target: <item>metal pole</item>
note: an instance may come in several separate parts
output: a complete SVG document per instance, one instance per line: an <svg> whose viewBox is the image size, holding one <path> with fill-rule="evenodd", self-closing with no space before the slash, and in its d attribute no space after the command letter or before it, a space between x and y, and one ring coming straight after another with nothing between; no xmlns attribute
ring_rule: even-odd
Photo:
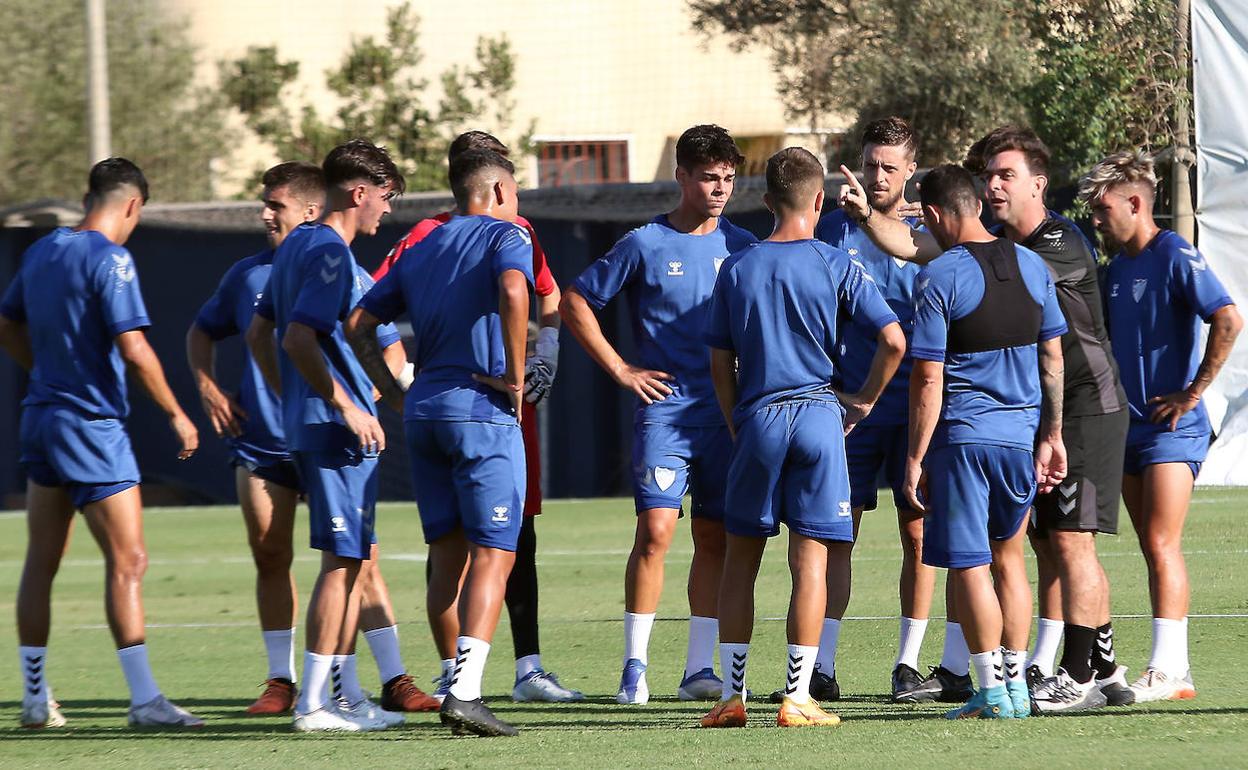
<svg viewBox="0 0 1248 770"><path fill-rule="evenodd" d="M111 156L110 108L108 82L108 64L105 25L106 21L104 0L85 0L87 43L87 93L89 148L89 162L93 164Z"/></svg>
<svg viewBox="0 0 1248 770"><path fill-rule="evenodd" d="M1176 124L1175 151L1173 155L1171 173L1171 194L1174 219L1173 230L1190 243L1195 242L1195 220L1189 170L1196 159L1190 143L1190 108L1187 93L1181 93L1176 104ZM1175 43L1175 56L1182 69L1182 91L1186 92L1190 66L1189 48L1190 30L1190 0L1177 0Z"/></svg>

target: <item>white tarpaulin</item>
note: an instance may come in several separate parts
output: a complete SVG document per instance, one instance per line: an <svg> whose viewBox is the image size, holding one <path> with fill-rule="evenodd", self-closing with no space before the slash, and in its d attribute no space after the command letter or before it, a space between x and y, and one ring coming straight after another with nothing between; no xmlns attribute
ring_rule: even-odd
<svg viewBox="0 0 1248 770"><path fill-rule="evenodd" d="M1248 306L1248 3L1243 0L1192 0L1192 25L1197 163L1198 246L1243 313ZM1205 397L1217 439L1199 476L1199 484L1248 485L1248 333L1241 335L1229 360Z"/></svg>

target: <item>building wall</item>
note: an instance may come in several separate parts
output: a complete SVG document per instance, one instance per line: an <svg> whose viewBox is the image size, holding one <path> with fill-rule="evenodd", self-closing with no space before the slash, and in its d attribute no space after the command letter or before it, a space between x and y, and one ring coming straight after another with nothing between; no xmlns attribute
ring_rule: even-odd
<svg viewBox="0 0 1248 770"><path fill-rule="evenodd" d="M587 0L557 3L528 0L485 0L472 4L469 15L461 4L418 0L413 5L420 17L425 73L435 90L438 73L450 65L471 63L477 37L507 34L518 62L513 129L522 130L532 119L538 139L626 138L629 142L629 181L642 183L671 177L673 140L688 126L702 122L720 123L739 136L782 137L789 128L765 50L731 51L726 38L701 36L692 29L687 5L679 0ZM394 3L377 1L273 0L263 5L244 0L164 0L171 11L186 17L191 37L201 49L201 67L206 83L216 78L216 62L239 55L250 45L276 44L282 57L300 61L299 93L324 109L332 108L332 99L323 89L323 72L338 62L354 37L384 34L386 7ZM230 168L245 160L246 169L270 159L254 143L243 146ZM810 137L795 136L792 140L810 144Z"/></svg>

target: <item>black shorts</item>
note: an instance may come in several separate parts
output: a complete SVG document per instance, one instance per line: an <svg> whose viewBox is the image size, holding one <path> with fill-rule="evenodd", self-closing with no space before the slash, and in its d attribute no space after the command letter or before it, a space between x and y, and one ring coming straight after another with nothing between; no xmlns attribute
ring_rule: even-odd
<svg viewBox="0 0 1248 770"><path fill-rule="evenodd" d="M234 455L230 463L232 467L241 468L256 477L303 494L304 488L294 462L288 459L269 464L260 464L243 460Z"/></svg>
<svg viewBox="0 0 1248 770"><path fill-rule="evenodd" d="M1124 409L1114 413L1069 418L1063 424L1063 438L1068 458L1067 480L1046 495L1037 495L1034 506L1033 533L1042 537L1050 530L1077 531L1117 534L1123 463L1129 419L1128 410Z"/></svg>

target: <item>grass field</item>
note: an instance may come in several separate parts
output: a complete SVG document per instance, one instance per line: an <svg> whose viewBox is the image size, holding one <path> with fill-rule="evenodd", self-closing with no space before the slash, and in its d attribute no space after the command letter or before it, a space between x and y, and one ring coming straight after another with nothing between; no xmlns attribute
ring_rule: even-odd
<svg viewBox="0 0 1248 770"><path fill-rule="evenodd" d="M846 721L836 730L779 730L770 705L754 703L750 729L721 731L693 730L706 705L680 703L673 695L683 667L687 606L683 595L690 545L683 526L670 560L667 587L651 646L649 680L654 697L646 707L619 707L614 702L621 649L622 575L633 522L629 500L551 502L538 524L544 662L569 685L586 691L588 702L578 705L512 704L510 636L504 617L486 673L485 693L499 713L522 728L521 737L508 741L450 737L433 715L412 715L406 728L376 734L334 737L292 735L286 718L247 718L243 714L266 670L255 616L251 569L239 513L228 507L150 510L145 527L151 562L146 584L149 645L157 679L170 697L208 720L207 728L191 733L136 733L125 728L126 691L102 617L102 562L85 530L79 531L58 578L48 672L70 727L41 733L17 730L19 676L10 621L26 535L23 514L0 514L0 741L0 766L195 767L292 766L296 767L669 766L761 765L1091 767L1243 767L1248 764L1248 701L1240 684L1248 638L1248 492L1213 488L1196 494L1185 542L1192 582L1191 656L1199 697L1193 701L1005 723L945 722L938 707L890 705L885 699L896 643L896 572L899 556L891 508L867 515L856 552L854 593L842 639L837 674L846 697L834 708ZM385 505L378 515L384 568L396 604L407 665L422 683L436 673L437 659L423 618L424 552L414 505ZM1138 673L1150 648L1145 569L1124 514L1124 536L1101 539L1101 552L1112 583L1119 659ZM782 542L771 545L760 579L750 682L755 691L769 691L783 676L784 615L788 592ZM316 569L313 553L296 549L300 590L309 590ZM924 649L923 664L936 663L942 639L941 623L933 622ZM360 669L366 687L376 687L376 669L363 651Z"/></svg>

